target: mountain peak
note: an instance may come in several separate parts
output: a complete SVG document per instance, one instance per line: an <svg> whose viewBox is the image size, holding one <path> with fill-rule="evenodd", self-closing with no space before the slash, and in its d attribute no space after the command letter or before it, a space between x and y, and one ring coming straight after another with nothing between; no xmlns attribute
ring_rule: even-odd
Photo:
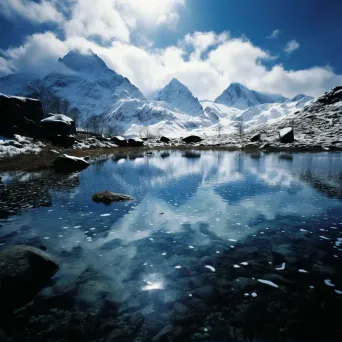
<svg viewBox="0 0 342 342"><path fill-rule="evenodd" d="M81 52L80 50L72 50L62 58L59 58L59 62L63 63L66 66L70 69L77 72L86 72L90 73L96 71L102 71L109 70L104 61L90 49L85 52Z"/></svg>
<svg viewBox="0 0 342 342"><path fill-rule="evenodd" d="M260 104L269 103L273 103L277 102L282 103L287 99L281 95L275 94L270 94L259 92L260 91L251 90L245 86L239 83L231 83L227 89L225 89L221 95L215 99L215 103L223 104L228 106L233 107L240 109L246 109L253 106Z"/></svg>
<svg viewBox="0 0 342 342"><path fill-rule="evenodd" d="M175 107L188 114L195 115L199 115L203 114L203 109L200 103L197 98L193 96L193 95L187 87L177 79L173 78L163 89L159 91L155 99L158 101L164 101L169 103Z"/></svg>

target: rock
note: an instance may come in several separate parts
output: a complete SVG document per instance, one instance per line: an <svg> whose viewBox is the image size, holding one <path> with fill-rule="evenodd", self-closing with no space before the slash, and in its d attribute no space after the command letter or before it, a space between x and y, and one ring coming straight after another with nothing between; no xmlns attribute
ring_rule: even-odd
<svg viewBox="0 0 342 342"><path fill-rule="evenodd" d="M193 338L196 340L201 340L205 337L200 333L195 333L194 335L193 333Z"/></svg>
<svg viewBox="0 0 342 342"><path fill-rule="evenodd" d="M267 142L265 143L261 146L260 145L260 149L265 149L270 147L270 143Z"/></svg>
<svg viewBox="0 0 342 342"><path fill-rule="evenodd" d="M186 137L181 140L184 141L186 143L197 143L202 141L203 139L200 137L195 135L191 135L191 136Z"/></svg>
<svg viewBox="0 0 342 342"><path fill-rule="evenodd" d="M97 135L96 138L96 140L103 142L107 142L112 140L111 139L103 136L104 135Z"/></svg>
<svg viewBox="0 0 342 342"><path fill-rule="evenodd" d="M75 142L75 137L71 135L59 135L55 136L51 136L48 138L54 145L62 147L67 148L71 147Z"/></svg>
<svg viewBox="0 0 342 342"><path fill-rule="evenodd" d="M169 143L170 141L170 139L164 136L163 136L158 140L161 142L165 143Z"/></svg>
<svg viewBox="0 0 342 342"><path fill-rule="evenodd" d="M34 296L55 273L59 268L58 263L48 254L37 248L23 245L18 245L4 249L0 253L0 298L1 304L0 309L3 314L5 311L12 310L20 306L31 300Z"/></svg>
<svg viewBox="0 0 342 342"><path fill-rule="evenodd" d="M178 313L184 314L185 313L189 310L188 309L184 304L177 302L174 305L174 310Z"/></svg>
<svg viewBox="0 0 342 342"><path fill-rule="evenodd" d="M257 142L261 141L261 133L256 133L258 134L253 135L250 140L252 142Z"/></svg>
<svg viewBox="0 0 342 342"><path fill-rule="evenodd" d="M203 286L203 287L195 289L193 292L195 295L202 299L207 299L211 297L214 293L213 287L209 286Z"/></svg>
<svg viewBox="0 0 342 342"><path fill-rule="evenodd" d="M279 131L279 138L281 143L290 143L294 142L294 135L293 128L291 127L285 127Z"/></svg>
<svg viewBox="0 0 342 342"><path fill-rule="evenodd" d="M128 146L133 147L139 147L144 145L144 141L142 139L136 138L132 138L128 140Z"/></svg>
<svg viewBox="0 0 342 342"><path fill-rule="evenodd" d="M57 172L70 172L75 171L82 170L88 167L90 164L82 158L80 158L72 156L66 155L68 154L63 154L54 159L53 164Z"/></svg>
<svg viewBox="0 0 342 342"><path fill-rule="evenodd" d="M54 114L50 113L48 117L40 121L40 124L42 128L42 135L49 139L56 136L60 135L64 136L65 135L71 135L76 134L76 128L74 120L67 116L63 114Z"/></svg>
<svg viewBox="0 0 342 342"><path fill-rule="evenodd" d="M125 138L124 138L120 136L115 136L111 138L111 141L115 143L117 145L121 147L127 146L128 144L128 143Z"/></svg>
<svg viewBox="0 0 342 342"><path fill-rule="evenodd" d="M23 135L28 135L35 136L39 134L40 129L39 125L44 116L42 105L40 101L36 99L27 98L23 97L7 96L3 94L0 94L0 133L6 136L11 136L15 133Z"/></svg>
<svg viewBox="0 0 342 342"><path fill-rule="evenodd" d="M98 202L104 203L105 204L109 204L112 202L125 201L134 200L134 198L128 195L116 193L113 193L107 190L103 192L101 192L95 193L92 197L93 201Z"/></svg>

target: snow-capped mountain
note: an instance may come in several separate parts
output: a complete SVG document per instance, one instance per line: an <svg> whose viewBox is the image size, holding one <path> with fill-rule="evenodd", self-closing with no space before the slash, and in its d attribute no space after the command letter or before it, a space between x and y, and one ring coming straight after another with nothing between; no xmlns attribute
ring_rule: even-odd
<svg viewBox="0 0 342 342"><path fill-rule="evenodd" d="M52 73L43 78L44 83L54 91L57 95L67 99L76 107L80 109L83 116L87 116L97 114L107 114L111 112L116 102L124 98L130 98L145 99L144 95L126 78L118 74L107 67L103 60L91 51L86 54L82 54L77 51L71 51L65 57L58 59L71 71L68 73Z"/></svg>
<svg viewBox="0 0 342 342"><path fill-rule="evenodd" d="M222 94L215 99L215 103L222 104L228 106L237 108L242 110L259 104L270 103L282 103L288 99L280 95L276 94L268 94L253 90L251 90L239 83L232 83Z"/></svg>
<svg viewBox="0 0 342 342"><path fill-rule="evenodd" d="M170 104L176 108L181 110L182 112L197 116L202 115L203 113L203 109L198 99L195 97L193 95L187 87L175 78L173 78L164 88L157 93L154 99L158 101L164 101Z"/></svg>

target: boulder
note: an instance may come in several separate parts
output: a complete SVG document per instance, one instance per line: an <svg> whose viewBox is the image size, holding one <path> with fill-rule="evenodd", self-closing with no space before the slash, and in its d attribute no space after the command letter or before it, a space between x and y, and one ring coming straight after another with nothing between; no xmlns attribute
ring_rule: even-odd
<svg viewBox="0 0 342 342"><path fill-rule="evenodd" d="M136 138L132 138L128 140L128 146L131 147L139 147L144 145L144 141L142 139Z"/></svg>
<svg viewBox="0 0 342 342"><path fill-rule="evenodd" d="M16 245L18 246L8 247L0 252L0 295L1 305L0 309L1 313L17 308L31 300L34 296L55 273L59 268L58 263L48 254L37 248L23 245Z"/></svg>
<svg viewBox="0 0 342 342"><path fill-rule="evenodd" d="M125 201L134 200L134 198L128 195L116 193L113 193L107 190L103 192L101 192L95 193L92 197L93 201L100 203L109 204L112 202L118 202Z"/></svg>
<svg viewBox="0 0 342 342"><path fill-rule="evenodd" d="M65 115L61 114L52 114L50 113L48 117L40 121L40 124L42 128L42 132L43 136L47 138L54 137L60 135L69 135L76 134L76 127L74 121L69 117Z"/></svg>
<svg viewBox="0 0 342 342"><path fill-rule="evenodd" d="M279 131L279 138L281 143L290 143L294 142L294 132L292 127L285 127Z"/></svg>
<svg viewBox="0 0 342 342"><path fill-rule="evenodd" d="M88 167L90 164L82 158L72 156L65 154L63 154L54 159L53 164L57 172L70 172L75 171L82 170Z"/></svg>
<svg viewBox="0 0 342 342"><path fill-rule="evenodd" d="M164 136L163 136L158 140L161 142L165 143L169 143L170 141L170 139Z"/></svg>
<svg viewBox="0 0 342 342"><path fill-rule="evenodd" d="M0 94L0 134L7 136L11 136L15 133L25 135L36 136L39 130L39 125L44 116L42 105L40 101L36 99L27 98L23 97L7 96L3 94Z"/></svg>
<svg viewBox="0 0 342 342"><path fill-rule="evenodd" d="M115 136L111 138L111 141L115 143L117 145L121 147L127 146L128 143L125 138L124 138L120 136Z"/></svg>
<svg viewBox="0 0 342 342"><path fill-rule="evenodd" d="M75 142L75 137L72 135L58 135L50 138L51 141L54 145L62 147L67 148L71 147Z"/></svg>
<svg viewBox="0 0 342 342"><path fill-rule="evenodd" d="M261 141L261 133L256 133L258 134L253 135L250 140L252 142L257 142Z"/></svg>
<svg viewBox="0 0 342 342"><path fill-rule="evenodd" d="M186 137L181 140L184 141L186 143L197 143L202 141L203 139L200 137L195 135L191 135L191 136Z"/></svg>

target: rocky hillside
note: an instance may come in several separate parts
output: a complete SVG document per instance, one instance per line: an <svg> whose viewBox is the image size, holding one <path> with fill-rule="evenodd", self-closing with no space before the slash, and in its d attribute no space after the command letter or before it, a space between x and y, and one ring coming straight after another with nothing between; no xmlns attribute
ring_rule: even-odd
<svg viewBox="0 0 342 342"><path fill-rule="evenodd" d="M301 110L297 111L286 116L282 119L275 123L270 125L265 125L259 128L258 131L264 132L265 138L275 142L278 138L278 132L281 128L290 126L294 128L295 138L296 142L313 145L342 146L342 86L334 88L312 101Z"/></svg>

